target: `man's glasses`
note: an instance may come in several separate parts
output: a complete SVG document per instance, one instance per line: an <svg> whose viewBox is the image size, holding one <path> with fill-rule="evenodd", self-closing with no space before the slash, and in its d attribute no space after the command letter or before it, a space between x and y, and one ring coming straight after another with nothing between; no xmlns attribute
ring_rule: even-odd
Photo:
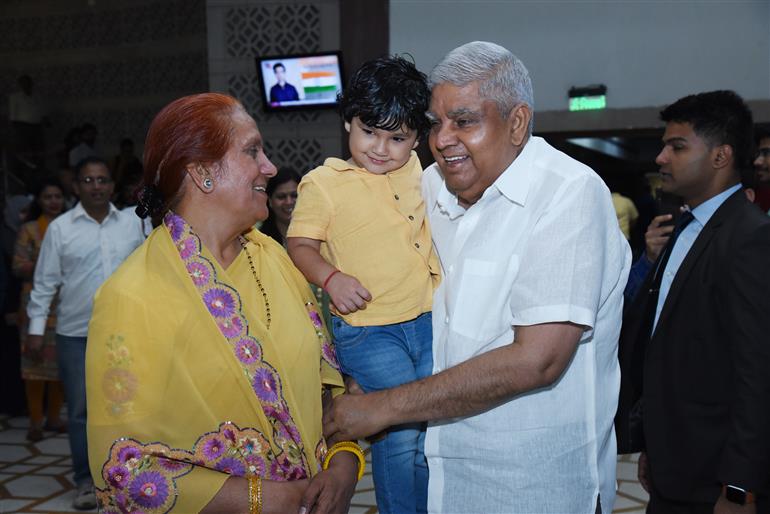
<svg viewBox="0 0 770 514"><path fill-rule="evenodd" d="M770 147L763 147L765 148L760 148L757 153L757 157L763 157L761 158L766 159L770 158Z"/></svg>
<svg viewBox="0 0 770 514"><path fill-rule="evenodd" d="M79 180L83 184L90 185L96 183L102 185L108 184L112 182L112 180L110 177L100 176L95 177L88 176Z"/></svg>

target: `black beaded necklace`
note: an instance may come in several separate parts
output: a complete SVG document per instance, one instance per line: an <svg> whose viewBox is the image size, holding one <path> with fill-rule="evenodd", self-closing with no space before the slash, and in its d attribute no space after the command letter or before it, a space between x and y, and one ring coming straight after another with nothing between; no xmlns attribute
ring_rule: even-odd
<svg viewBox="0 0 770 514"><path fill-rule="evenodd" d="M252 257L247 248L246 240L243 236L239 236L239 241L246 254L252 274L259 290L263 296L266 316L266 328L269 329L271 322L271 313L270 306L267 294L259 278L254 265Z"/></svg>

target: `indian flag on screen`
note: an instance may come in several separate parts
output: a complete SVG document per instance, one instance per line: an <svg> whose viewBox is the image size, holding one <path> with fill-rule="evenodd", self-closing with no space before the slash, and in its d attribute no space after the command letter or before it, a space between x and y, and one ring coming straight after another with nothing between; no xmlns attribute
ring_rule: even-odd
<svg viewBox="0 0 770 514"><path fill-rule="evenodd" d="M337 87L337 81L335 73L332 71L306 71L301 74L303 89L306 95L336 91Z"/></svg>

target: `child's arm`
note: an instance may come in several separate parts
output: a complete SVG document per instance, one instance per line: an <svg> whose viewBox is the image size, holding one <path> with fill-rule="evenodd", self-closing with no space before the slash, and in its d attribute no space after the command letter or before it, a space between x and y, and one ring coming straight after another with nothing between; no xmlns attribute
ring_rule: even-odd
<svg viewBox="0 0 770 514"><path fill-rule="evenodd" d="M294 263L308 281L326 290L330 297L336 311L341 314L348 314L366 308L366 303L371 301L371 295L356 278L341 272L328 263L320 254L321 240L302 237L287 237L287 243L288 253Z"/></svg>

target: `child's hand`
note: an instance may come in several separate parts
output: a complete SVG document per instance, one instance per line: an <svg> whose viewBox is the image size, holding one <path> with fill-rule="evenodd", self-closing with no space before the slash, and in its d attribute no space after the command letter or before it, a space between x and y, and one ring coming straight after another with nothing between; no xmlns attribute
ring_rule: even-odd
<svg viewBox="0 0 770 514"><path fill-rule="evenodd" d="M361 284L356 278L341 272L337 272L331 277L326 286L326 290L329 295L334 306L338 313L343 314L349 314L366 308L366 303L371 301L371 295Z"/></svg>

